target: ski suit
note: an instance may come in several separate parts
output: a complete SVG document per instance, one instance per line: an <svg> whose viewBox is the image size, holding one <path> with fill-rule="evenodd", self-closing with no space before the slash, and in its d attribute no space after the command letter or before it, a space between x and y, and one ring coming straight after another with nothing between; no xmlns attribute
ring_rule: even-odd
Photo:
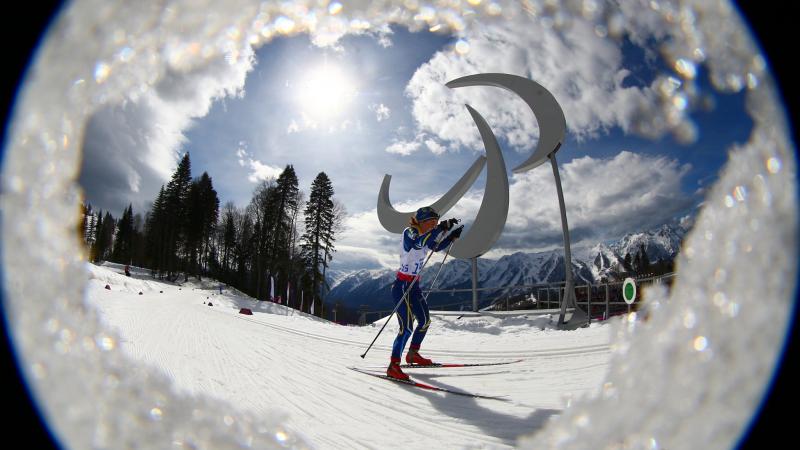
<svg viewBox="0 0 800 450"><path fill-rule="evenodd" d="M424 262L429 250L439 251L448 247L452 241L450 235L440 242L436 241L444 231L437 227L424 234L420 235L419 230L414 227L407 227L403 233L403 240L400 255L400 267L397 273L397 277L392 287L392 294L395 304L400 302L404 294L415 278L419 278L419 271ZM411 289L404 301L397 309L397 315L400 328L393 345L392 352L392 360L399 361L409 337L411 337L411 349L418 350L424 338L430 322L428 303L423 299L419 279ZM412 334L413 321L415 317L418 323Z"/></svg>

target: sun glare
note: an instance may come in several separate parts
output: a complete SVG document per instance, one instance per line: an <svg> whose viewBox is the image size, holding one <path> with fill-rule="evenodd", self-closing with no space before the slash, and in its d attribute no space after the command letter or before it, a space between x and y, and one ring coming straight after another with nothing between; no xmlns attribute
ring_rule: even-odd
<svg viewBox="0 0 800 450"><path fill-rule="evenodd" d="M348 107L355 97L356 93L355 85L350 77L340 68L333 65L326 64L321 66L307 69L296 86L296 96L299 108L315 120L321 120L333 118L341 115Z"/></svg>

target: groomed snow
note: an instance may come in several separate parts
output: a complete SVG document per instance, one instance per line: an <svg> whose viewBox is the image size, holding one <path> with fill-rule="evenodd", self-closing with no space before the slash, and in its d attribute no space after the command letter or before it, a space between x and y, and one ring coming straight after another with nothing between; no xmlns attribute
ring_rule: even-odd
<svg viewBox="0 0 800 450"><path fill-rule="evenodd" d="M120 267L87 265L89 276L86 300L98 310L102 322L119 333L121 350L133 359L166 375L176 390L192 394L204 394L261 417L284 413L284 427L318 448L423 448L506 447L515 445L518 436L539 431L551 416L558 415L573 398L599 393L609 360L609 325L595 325L574 331L560 331L550 328L545 318L434 316L422 353L440 362L493 362L523 358L522 362L506 366L450 369L421 369L408 372L419 381L447 388L491 395L507 395L506 401L479 399L425 391L370 377L348 370L347 366L384 370L397 326L390 322L364 360L359 358L383 322L364 327L337 325L275 304L257 301L225 288L220 296L217 281L193 281L180 285L153 281L148 274L134 271L132 278L124 276ZM252 308L253 316L238 314L241 307Z"/></svg>

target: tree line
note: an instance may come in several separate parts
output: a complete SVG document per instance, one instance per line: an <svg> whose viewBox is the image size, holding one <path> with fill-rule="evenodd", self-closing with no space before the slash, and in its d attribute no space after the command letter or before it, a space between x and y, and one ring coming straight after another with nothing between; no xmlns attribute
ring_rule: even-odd
<svg viewBox="0 0 800 450"><path fill-rule="evenodd" d="M299 180L292 165L287 165L277 179L268 179L258 184L248 205L242 208L229 201L220 209L220 201L210 176L205 171L200 177L192 178L190 157L188 153L182 158L169 182L162 186L151 207L144 215L134 213L130 204L118 220L107 211L94 211L90 205L84 205L80 233L92 262L108 261L147 268L154 278L175 282L206 276L216 279L257 299L277 301L322 317L324 295L330 288L326 281L326 271L333 258L336 234L340 231L345 213L344 207L335 200L332 182L324 172L320 172L312 182L308 201L299 187Z"/></svg>

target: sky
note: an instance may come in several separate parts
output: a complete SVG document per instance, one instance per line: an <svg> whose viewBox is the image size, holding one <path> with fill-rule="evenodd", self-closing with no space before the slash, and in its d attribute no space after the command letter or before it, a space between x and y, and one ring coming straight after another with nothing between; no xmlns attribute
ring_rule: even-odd
<svg viewBox="0 0 800 450"><path fill-rule="evenodd" d="M589 23L577 20L564 31L540 21L509 20L503 27L470 28L453 34L411 32L399 25L324 39L304 34L276 38L257 49L245 48L237 58L221 58L187 72L171 71L150 90L130 96L124 103L103 107L87 123L81 181L90 204L118 216L130 202L135 212L144 213L185 152L190 152L194 177L207 170L223 204L230 201L244 208L259 181L276 177L291 163L307 196L314 177L324 170L332 180L336 199L346 207L345 227L337 238L333 267L342 271L395 266L399 239L381 228L376 215L377 194L384 174L392 174L390 197L397 210L410 211L438 200L484 150L478 132L464 105L468 102L486 118L501 146L509 174L510 208L503 234L486 257L497 257L519 251L548 250L562 246L561 225L552 171L547 164L519 175L510 172L536 148L539 129L531 110L512 93L492 87L446 88L445 82L472 73L501 72L530 77L550 90L563 108L567 123L566 141L557 154L572 238L574 245L591 244L678 221L691 221L727 158L728 151L746 142L753 124L746 112L743 92L722 93L712 88L706 68L687 62L669 66L659 49L658 33L629 31L612 39ZM484 174L445 217L458 216L469 227L482 199Z"/></svg>

